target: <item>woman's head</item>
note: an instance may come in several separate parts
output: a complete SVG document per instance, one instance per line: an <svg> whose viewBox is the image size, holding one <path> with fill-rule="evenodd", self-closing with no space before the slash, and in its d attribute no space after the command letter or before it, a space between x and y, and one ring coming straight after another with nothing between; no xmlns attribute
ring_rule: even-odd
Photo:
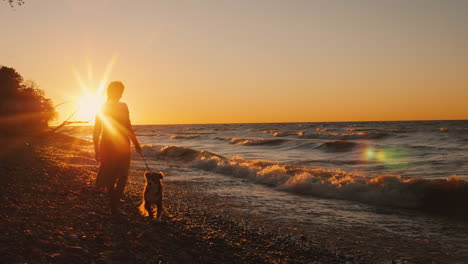
<svg viewBox="0 0 468 264"><path fill-rule="evenodd" d="M107 95L109 99L115 100L119 100L122 96L124 90L124 86L122 82L118 81L114 81L110 83L107 89Z"/></svg>

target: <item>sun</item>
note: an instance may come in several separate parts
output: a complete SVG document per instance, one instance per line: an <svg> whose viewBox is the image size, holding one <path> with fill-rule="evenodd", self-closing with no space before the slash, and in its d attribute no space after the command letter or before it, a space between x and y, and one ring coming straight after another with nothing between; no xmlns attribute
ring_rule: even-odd
<svg viewBox="0 0 468 264"><path fill-rule="evenodd" d="M88 121L92 122L100 110L101 106L105 101L105 98L99 94L95 93L86 92L85 95L77 100L78 105L77 118L81 120L82 121Z"/></svg>
<svg viewBox="0 0 468 264"><path fill-rule="evenodd" d="M94 73L93 75L92 65L90 61L88 61L88 78L86 79L82 78L82 75L75 69L74 71L75 77L82 91L82 95L74 100L76 107L76 111L73 115L74 122L87 122L91 124L94 123L95 117L99 112L103 103L105 102L105 98L103 94L111 72L117 58L117 55L113 55L108 63L102 76L99 80L93 79Z"/></svg>

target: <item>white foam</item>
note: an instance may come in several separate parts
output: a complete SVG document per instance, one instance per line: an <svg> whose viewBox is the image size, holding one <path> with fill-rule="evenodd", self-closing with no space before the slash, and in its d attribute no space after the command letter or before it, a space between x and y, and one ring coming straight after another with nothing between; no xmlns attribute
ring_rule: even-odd
<svg viewBox="0 0 468 264"><path fill-rule="evenodd" d="M284 191L301 194L330 198L343 199L381 205L388 205L407 208L413 208L423 206L425 202L435 202L427 198L440 192L447 194L454 188L464 195L467 187L467 183L454 176L444 180L430 180L419 178L404 179L398 175L383 175L372 178L340 170L333 170L303 166L295 166L278 162L259 160L246 160L239 157L226 158L207 151L200 151L188 148L173 146L167 146L153 151L154 157L188 162L189 166L200 169L216 172L226 175L248 179L252 181L274 187ZM143 152L150 153L146 145Z"/></svg>

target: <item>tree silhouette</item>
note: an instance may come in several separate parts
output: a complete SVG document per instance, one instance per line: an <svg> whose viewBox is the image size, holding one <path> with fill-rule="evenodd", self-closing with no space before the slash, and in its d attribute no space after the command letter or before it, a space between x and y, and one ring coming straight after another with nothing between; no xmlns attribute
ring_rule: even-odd
<svg viewBox="0 0 468 264"><path fill-rule="evenodd" d="M56 116L56 112L50 99L46 98L44 92L38 88L37 84L31 81L25 81L19 73L13 68L1 66L0 71L0 133L12 133L36 131L47 128L49 121L53 120Z"/></svg>
<svg viewBox="0 0 468 264"><path fill-rule="evenodd" d="M2 0L8 2L12 8L14 5L18 5L20 6L24 4L24 0Z"/></svg>

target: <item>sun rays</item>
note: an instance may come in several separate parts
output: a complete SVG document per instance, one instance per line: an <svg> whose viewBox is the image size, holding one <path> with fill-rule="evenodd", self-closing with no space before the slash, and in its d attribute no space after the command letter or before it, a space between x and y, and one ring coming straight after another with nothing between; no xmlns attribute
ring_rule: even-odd
<svg viewBox="0 0 468 264"><path fill-rule="evenodd" d="M112 136L114 141L119 142L124 142L125 140L122 136L121 132L127 129L106 114L105 115L106 110L102 107L106 100L105 91L108 84L111 73L118 57L117 55L113 55L107 64L101 77L97 81L94 77L95 73L91 59L87 58L86 62L87 68L85 73L86 79L84 79L82 74L74 68L74 74L82 93L79 97L74 100L76 104L76 115L74 119L88 122L88 124L94 124L98 125L98 129L95 128L95 133L100 134L104 127Z"/></svg>
<svg viewBox="0 0 468 264"><path fill-rule="evenodd" d="M110 59L106 66L102 76L97 80L93 79L95 75L93 69L93 65L89 57L87 60L87 80L83 79L82 75L78 70L74 69L74 73L76 80L81 88L82 94L74 101L76 105L77 111L75 119L82 121L94 122L94 118L98 113L102 105L105 101L105 97L104 92L106 86L109 81L109 77L116 62L118 55L113 55Z"/></svg>

